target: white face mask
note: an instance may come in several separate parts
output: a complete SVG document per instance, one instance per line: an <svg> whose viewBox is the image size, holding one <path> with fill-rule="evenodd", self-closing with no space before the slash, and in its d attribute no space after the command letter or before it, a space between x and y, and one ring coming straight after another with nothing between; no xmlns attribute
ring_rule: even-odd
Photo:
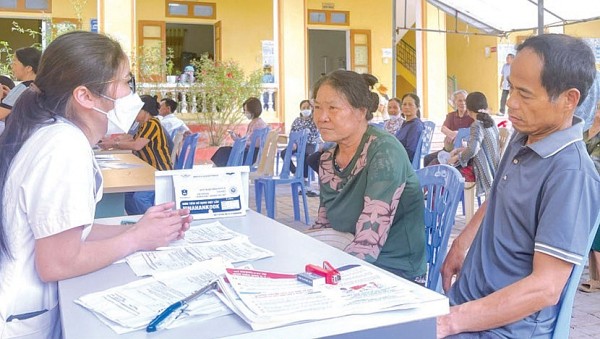
<svg viewBox="0 0 600 339"><path fill-rule="evenodd" d="M310 115L312 111L309 109L304 109L306 110L301 110L300 112L303 117L307 117L310 116Z"/></svg>
<svg viewBox="0 0 600 339"><path fill-rule="evenodd" d="M121 98L115 99L105 96L102 97L114 101L114 108L107 112L95 107L93 109L107 116L108 120L108 125L106 134L114 134L127 133L132 125L137 115L143 106L144 104L138 94L132 92L131 94Z"/></svg>
<svg viewBox="0 0 600 339"><path fill-rule="evenodd" d="M401 118L402 117L398 114L396 115L389 115L389 118L392 120L396 120Z"/></svg>
<svg viewBox="0 0 600 339"><path fill-rule="evenodd" d="M253 117L252 113L246 112L245 115L247 118L247 119L252 120L253 118Z"/></svg>

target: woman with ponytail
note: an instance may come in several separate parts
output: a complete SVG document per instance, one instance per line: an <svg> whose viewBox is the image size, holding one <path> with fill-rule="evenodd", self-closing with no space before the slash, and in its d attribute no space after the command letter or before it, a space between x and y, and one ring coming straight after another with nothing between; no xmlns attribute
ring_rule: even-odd
<svg viewBox="0 0 600 339"><path fill-rule="evenodd" d="M187 210L172 210L174 203L168 203L153 207L134 225L119 227L94 224L96 202L102 198L102 175L91 148L107 133L126 132L143 104L136 93L127 57L118 42L103 35L89 32L69 32L55 39L43 53L35 82L23 93L8 116L6 129L0 137L0 311L0 338L61 338L57 281L93 272L139 250L153 250L181 237L188 228L191 219Z"/></svg>
<svg viewBox="0 0 600 339"><path fill-rule="evenodd" d="M465 167L472 164L476 180L476 194L479 196L488 194L492 184L500 159L499 132L494 121L488 113L488 107L487 100L484 94L480 92L472 92L466 97L466 102L468 114L475 120L470 127L470 137L466 147L455 149L451 152L449 164L455 164Z"/></svg>

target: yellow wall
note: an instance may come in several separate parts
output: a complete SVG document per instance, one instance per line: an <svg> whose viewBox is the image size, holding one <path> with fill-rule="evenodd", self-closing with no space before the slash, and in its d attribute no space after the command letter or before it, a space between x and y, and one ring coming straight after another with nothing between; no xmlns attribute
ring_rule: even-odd
<svg viewBox="0 0 600 339"><path fill-rule="evenodd" d="M569 25L564 27L565 34L567 34L583 38L600 38L600 20L596 20L584 23Z"/></svg>
<svg viewBox="0 0 600 339"><path fill-rule="evenodd" d="M447 37L445 33L431 32L424 32L422 35L423 47L422 60L416 60L421 63L423 80L422 89L422 93L417 93L421 98L421 117L428 120L443 121L447 110L446 100L447 96L447 75L446 62ZM423 27L432 30L440 30L444 31L446 28L446 21L445 14L433 6L425 2L423 9Z"/></svg>
<svg viewBox="0 0 600 339"><path fill-rule="evenodd" d="M392 69L395 65L395 56L389 59L385 62L382 57L382 48L393 48L392 35L392 16L393 14L392 1L375 1L353 0L329 0L325 2L334 4L334 11L349 11L350 22L350 26L310 25L310 28L339 29L367 29L371 31L371 73L376 76L383 85L388 88L392 89ZM306 0L307 4L307 9L312 9L321 10L323 1L319 0Z"/></svg>
<svg viewBox="0 0 600 339"><path fill-rule="evenodd" d="M491 36L475 35L453 34L447 34L447 70L448 76L455 76L457 80L457 87L468 91L469 92L478 91L484 93L488 99L488 103L492 112L497 112L499 108L499 81L497 53L491 52L489 58L485 56L485 47L496 47L498 38ZM447 16L447 27L455 27L455 21L453 17ZM459 22L458 27L458 31L468 31L465 23ZM469 28L468 32L476 32L474 28Z"/></svg>
<svg viewBox="0 0 600 339"><path fill-rule="evenodd" d="M52 17L59 18L69 18L76 19L76 14L74 8L69 0L52 0L52 13L36 12L13 12L4 10L0 11L0 18L23 18L48 19ZM97 2L94 0L88 0L82 11L82 29L86 30L90 30L90 18L97 18Z"/></svg>
<svg viewBox="0 0 600 339"><path fill-rule="evenodd" d="M137 20L164 21L168 23L199 24L212 24L221 20L222 30L222 52L223 60L236 60L247 73L261 68L262 58L261 40L273 40L273 11L272 0L255 0L249 1L227 0L213 0L208 2L216 3L216 20L196 19L165 17L165 0L137 0Z"/></svg>

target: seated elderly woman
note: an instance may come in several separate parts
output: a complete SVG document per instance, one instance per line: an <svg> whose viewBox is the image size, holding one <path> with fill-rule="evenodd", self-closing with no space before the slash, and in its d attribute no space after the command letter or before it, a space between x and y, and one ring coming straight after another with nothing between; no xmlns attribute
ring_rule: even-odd
<svg viewBox="0 0 600 339"><path fill-rule="evenodd" d="M399 129L396 133L396 137L405 148L411 163L416 152L417 146L422 132L424 128L423 122L419 119L420 113L420 99L415 93L407 93L402 98L402 102L401 109L404 116L405 120Z"/></svg>
<svg viewBox="0 0 600 339"><path fill-rule="evenodd" d="M459 165L463 168L472 164L476 180L476 193L478 196L487 195L491 187L500 160L499 131L490 115L487 113L488 107L487 100L484 94L480 92L471 92L466 99L466 103L468 114L475 120L470 127L470 136L466 147L454 149L450 154L449 164Z"/></svg>
<svg viewBox="0 0 600 339"><path fill-rule="evenodd" d="M353 234L353 240L345 247L345 251L404 278L423 284L426 270L423 197L418 180L412 168L406 152L395 137L386 131L368 125L373 106L378 107L378 98L369 89L362 75L351 71L337 70L319 79L314 88L314 118L324 141L337 143L321 155L319 172L320 182L320 203L317 219L311 230L332 228L337 231Z"/></svg>

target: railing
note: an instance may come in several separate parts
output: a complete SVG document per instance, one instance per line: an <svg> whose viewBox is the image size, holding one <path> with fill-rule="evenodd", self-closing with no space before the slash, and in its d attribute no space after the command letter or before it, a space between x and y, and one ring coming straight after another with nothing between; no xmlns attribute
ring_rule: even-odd
<svg viewBox="0 0 600 339"><path fill-rule="evenodd" d="M206 107L206 100L203 100L206 96L201 84L195 84L192 86L188 84L170 83L138 83L137 86L139 95L156 95L160 98L170 97L178 102L178 106L177 113L199 113L217 109L214 107ZM274 115L276 104L275 98L277 97L278 85L269 83L270 84L262 84L262 92L259 96L263 107L263 113Z"/></svg>
<svg viewBox="0 0 600 339"><path fill-rule="evenodd" d="M401 39L397 46L397 57L396 55L397 62L404 66L407 69L414 74L416 73L416 52L414 48Z"/></svg>

